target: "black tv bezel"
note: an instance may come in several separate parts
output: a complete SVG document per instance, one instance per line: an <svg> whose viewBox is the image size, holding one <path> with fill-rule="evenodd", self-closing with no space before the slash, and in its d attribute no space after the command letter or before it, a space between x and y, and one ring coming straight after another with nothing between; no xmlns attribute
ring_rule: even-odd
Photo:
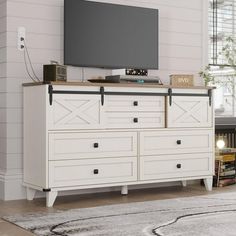
<svg viewBox="0 0 236 236"><path fill-rule="evenodd" d="M94 3L98 3L102 5L108 4L110 5L114 5L128 7L135 8L152 9L157 11L157 29L158 27L157 34L157 67L140 67L123 65L119 66L105 65L87 64L77 64L71 63L69 64L65 62L65 48L66 42L65 37L65 26L66 22L65 18L66 6L65 2L71 0L64 0L64 26L63 24L64 30L63 44L64 50L63 48L64 58L63 56L64 61L64 65L78 67L94 68L103 69L143 69L158 70L159 68L159 9L153 8L141 7L137 6L127 5L115 3L97 2ZM85 0L76 0L79 1L87 1ZM92 3L93 3L93 1L89 1Z"/></svg>

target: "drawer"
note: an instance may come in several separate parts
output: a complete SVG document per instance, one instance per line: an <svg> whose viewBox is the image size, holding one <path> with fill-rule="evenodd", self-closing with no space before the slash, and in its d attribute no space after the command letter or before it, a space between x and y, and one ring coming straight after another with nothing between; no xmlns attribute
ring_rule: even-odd
<svg viewBox="0 0 236 236"><path fill-rule="evenodd" d="M94 158L107 157L118 157L137 156L137 132L98 132L96 133L49 133L49 160L55 160L78 159Z"/></svg>
<svg viewBox="0 0 236 236"><path fill-rule="evenodd" d="M199 130L177 131L179 130L171 131L166 130L164 131L144 132L140 132L140 155L150 155L169 154L188 153L209 152L213 152L213 135L212 130Z"/></svg>
<svg viewBox="0 0 236 236"><path fill-rule="evenodd" d="M105 101L105 110L108 111L117 111L122 112L126 111L130 112L137 111L160 111L164 112L165 102L164 97L152 96L146 96L148 97L142 96L111 96L107 95Z"/></svg>
<svg viewBox="0 0 236 236"><path fill-rule="evenodd" d="M120 113L114 112L106 112L105 116L106 122L105 120L106 126L106 127L113 128L163 128L165 127L165 123L164 112L118 112Z"/></svg>
<svg viewBox="0 0 236 236"><path fill-rule="evenodd" d="M136 156L131 158L111 158L101 159L79 160L55 161L49 161L49 187L65 187L79 185L84 185L93 184L91 185L101 184L114 183L130 181L137 181L137 160Z"/></svg>
<svg viewBox="0 0 236 236"><path fill-rule="evenodd" d="M161 179L165 179L187 177L192 177L204 175L213 175L213 159L211 153L202 153L200 154L185 154L157 156L145 156L140 157L140 179L142 180Z"/></svg>

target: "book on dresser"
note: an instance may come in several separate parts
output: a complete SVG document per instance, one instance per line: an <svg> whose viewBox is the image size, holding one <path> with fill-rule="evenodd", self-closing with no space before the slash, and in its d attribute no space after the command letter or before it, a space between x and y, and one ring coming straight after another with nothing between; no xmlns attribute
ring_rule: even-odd
<svg viewBox="0 0 236 236"><path fill-rule="evenodd" d="M235 156L236 150L234 149L229 150L225 151L224 150L221 150L216 153L215 164L215 174L213 184L214 187L222 187L234 184L236 183L236 161Z"/></svg>

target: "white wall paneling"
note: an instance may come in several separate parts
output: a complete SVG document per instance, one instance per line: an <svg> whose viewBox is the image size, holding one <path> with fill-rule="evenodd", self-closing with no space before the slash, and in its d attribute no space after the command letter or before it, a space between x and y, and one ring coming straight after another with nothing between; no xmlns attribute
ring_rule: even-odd
<svg viewBox="0 0 236 236"><path fill-rule="evenodd" d="M6 0L2 1L0 3L0 18L5 18L6 16L6 3L7 5Z"/></svg>
<svg viewBox="0 0 236 236"><path fill-rule="evenodd" d="M13 123L7 124L7 125L3 123L4 124L0 124L0 131L3 138L7 138L5 137L12 138L17 138L21 139L23 137L22 124L23 123ZM2 131L3 129L3 133Z"/></svg>
<svg viewBox="0 0 236 236"><path fill-rule="evenodd" d="M1 18L0 23L0 33L5 33L6 32L5 28L6 29L5 25L6 27L6 17L1 17L0 20Z"/></svg>
<svg viewBox="0 0 236 236"><path fill-rule="evenodd" d="M1 49L0 47L0 62L1 64L6 62L7 58L7 51L6 47L2 47Z"/></svg>
<svg viewBox="0 0 236 236"><path fill-rule="evenodd" d="M1 134L0 146L5 146L4 150L8 150L8 152L1 151L1 160L10 158L9 150L18 160L22 160L22 115L22 89L21 84L30 81L25 70L23 58L23 53L18 51L16 45L17 28L23 25L26 29L26 38L29 51L36 74L42 79L42 65L50 62L50 60L57 60L63 63L63 0L0 0L0 108L6 108L1 115L0 127L6 126L6 128L1 128L5 134ZM153 8L158 8L160 11L160 69L149 71L150 75L159 75L163 82L169 83L169 74L182 73L194 74L196 78L196 84L201 84L202 82L198 77L198 73L206 63L207 53L206 54L207 46L206 26L207 18L207 0L180 0L176 1L170 0L100 0L100 2L106 2L129 5ZM6 166L7 161L0 161L0 168L1 173L0 180L0 189L2 185L8 190L8 185L14 186L15 198L25 198L21 185L20 175L13 176L12 168L21 168L20 161L16 165L10 164ZM87 79L94 77L107 75L111 73L110 70L97 69L93 68L84 68L84 78ZM68 76L69 80L80 81L83 73L82 68L68 67ZM9 191L5 191L0 197L6 199L10 199L14 194L9 194ZM7 178L12 180L7 182Z"/></svg>
<svg viewBox="0 0 236 236"><path fill-rule="evenodd" d="M7 14L6 9L7 3L6 5L6 0L1 0L0 3L0 133L1 131L0 138L0 198L4 198L5 194L5 177L7 166L7 155L5 151L7 149L6 144L7 133L6 124L7 117L6 104L6 68L7 54L6 45L7 41L6 34L7 29L6 20L6 16Z"/></svg>
<svg viewBox="0 0 236 236"><path fill-rule="evenodd" d="M20 108L0 108L0 119L2 123L4 123L17 124L17 123L21 124L23 123L22 114L22 109Z"/></svg>
<svg viewBox="0 0 236 236"><path fill-rule="evenodd" d="M31 3L22 1L14 1L9 0L11 1L7 1L7 14L9 17L13 16L21 18L31 18L42 19L48 21L52 20L57 21L63 21L63 6L52 5L52 6L44 4L43 5L41 1L36 1Z"/></svg>
<svg viewBox="0 0 236 236"><path fill-rule="evenodd" d="M63 35L56 35L48 34L48 35L36 33L27 32L27 44L28 48L40 49L49 50L53 51L56 50L60 51L63 47L63 43L64 43ZM17 32L8 32L8 36L7 45L9 47L13 47L14 50L15 48L16 40L17 36ZM0 35L0 44L1 42L1 33Z"/></svg>
<svg viewBox="0 0 236 236"><path fill-rule="evenodd" d="M202 68L205 68L206 65L208 65L208 46L209 44L207 43L209 39L209 26L208 22L209 16L208 17L209 7L209 0L202 0L202 12L203 10L202 17Z"/></svg>
<svg viewBox="0 0 236 236"><path fill-rule="evenodd" d="M7 65L6 63L0 63L0 79L5 78L7 73L6 71Z"/></svg>
<svg viewBox="0 0 236 236"><path fill-rule="evenodd" d="M0 48L2 48L6 47L6 32L2 32L2 34L0 31Z"/></svg>
<svg viewBox="0 0 236 236"><path fill-rule="evenodd" d="M5 174L2 170L2 172L0 172L0 199L4 199L5 197L5 190L4 192L5 188L5 179L4 178ZM2 161L3 159L2 155L1 157L0 157ZM2 166L2 162L0 165Z"/></svg>

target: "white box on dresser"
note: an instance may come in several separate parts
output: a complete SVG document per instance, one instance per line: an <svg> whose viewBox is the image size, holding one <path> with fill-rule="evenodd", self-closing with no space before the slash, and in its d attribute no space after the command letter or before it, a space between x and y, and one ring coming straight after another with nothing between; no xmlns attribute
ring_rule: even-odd
<svg viewBox="0 0 236 236"><path fill-rule="evenodd" d="M186 180L199 179L204 179L206 188L211 191L214 165L213 155L214 149L214 119L211 88L200 87L188 88L175 88L167 86L129 84L55 83L51 84L24 84L24 184L27 188L27 199L32 201L36 190L45 191L47 198L47 206L52 206L56 198L58 191L113 186L122 186L122 194L128 194L128 185L172 181L181 181L186 185Z"/></svg>

